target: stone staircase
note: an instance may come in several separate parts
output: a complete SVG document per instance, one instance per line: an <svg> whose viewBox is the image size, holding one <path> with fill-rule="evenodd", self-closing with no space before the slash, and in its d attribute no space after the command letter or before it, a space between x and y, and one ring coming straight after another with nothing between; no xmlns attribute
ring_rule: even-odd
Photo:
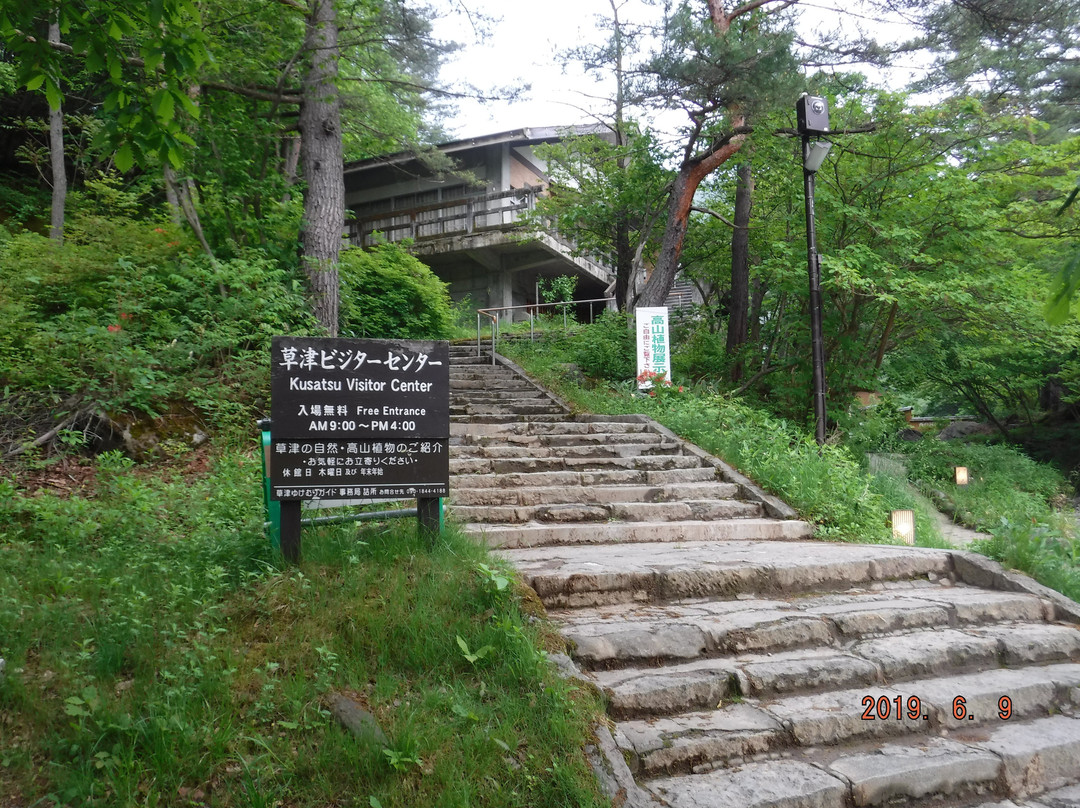
<svg viewBox="0 0 1080 808"><path fill-rule="evenodd" d="M644 418L572 417L561 403L537 388L505 361L494 366L472 348L452 350L451 512L516 566L562 628L574 658L560 661L570 674L605 693L615 732L598 731L599 772L616 805L688 808L843 808L880 805L1060 808L1080 806L1080 606L974 554L901 547L810 542L810 527L735 471Z"/></svg>

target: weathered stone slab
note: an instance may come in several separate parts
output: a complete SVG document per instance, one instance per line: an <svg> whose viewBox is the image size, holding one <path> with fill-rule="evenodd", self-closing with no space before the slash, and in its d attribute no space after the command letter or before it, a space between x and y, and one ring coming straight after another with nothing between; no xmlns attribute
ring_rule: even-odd
<svg viewBox="0 0 1080 808"><path fill-rule="evenodd" d="M850 688L861 684L867 686L877 684L878 672L874 664L858 657L829 650L814 649L772 654L768 657L741 657L735 661L745 695L764 697L827 688Z"/></svg>
<svg viewBox="0 0 1080 808"><path fill-rule="evenodd" d="M745 704L734 704L718 710L680 714L676 717L619 722L617 740L636 758L641 772L647 776L689 770L693 766L761 754L785 745L787 741L786 734L778 722L760 710Z"/></svg>
<svg viewBox="0 0 1080 808"><path fill-rule="evenodd" d="M531 548L541 548L553 545L574 545L597 548L618 546L629 553L629 545L662 543L689 546L695 543L744 541L750 539L762 539L778 541L794 541L807 538L812 532L813 527L806 522L791 520L755 519L730 519L732 520L665 522L635 522L599 524L582 529L576 526L544 526L527 524L504 529L478 524L465 526L466 530L482 538L489 546L502 548L508 552L518 552ZM714 548L714 555L723 554ZM683 596L676 593L670 597Z"/></svg>
<svg viewBox="0 0 1080 808"><path fill-rule="evenodd" d="M918 681L907 686L923 701L924 710L930 710L936 724L956 729L979 725L996 724L1004 720L1018 720L1023 717L1041 715L1061 706L1057 693L1080 684L1080 665L1064 665L1042 668L998 669ZM1003 712L1001 701L1005 696L1011 701ZM1001 719L1001 713L1011 714L1011 718ZM963 699L963 704L958 703L957 698Z"/></svg>
<svg viewBox="0 0 1080 808"><path fill-rule="evenodd" d="M1006 665L1017 666L1066 659L1080 661L1080 627L1072 625L1037 624L1015 625L983 627L975 630L979 635L996 641L1000 644L1002 658Z"/></svg>
<svg viewBox="0 0 1080 808"><path fill-rule="evenodd" d="M829 770L846 778L851 782L853 802L857 806L872 806L886 804L901 799L916 800L938 795L954 796L992 788L1003 764L995 754L937 738L931 738L921 742L910 744L887 744L872 753L842 757L831 764Z"/></svg>
<svg viewBox="0 0 1080 808"><path fill-rule="evenodd" d="M948 613L944 607L932 605L923 600L892 598L875 603L851 603L821 606L811 609L812 613L828 618L842 635L852 637L936 626L948 625Z"/></svg>
<svg viewBox="0 0 1080 808"><path fill-rule="evenodd" d="M1039 804L1048 808L1078 808L1080 805L1080 784L1076 784L1039 795L1038 800ZM1076 778L1080 781L1080 775Z"/></svg>
<svg viewBox="0 0 1080 808"><path fill-rule="evenodd" d="M810 695L789 697L780 700L760 702L762 707L789 727L797 743L804 747L842 743L864 737L900 734L904 732L925 732L927 723L922 719L912 719L906 712L898 719L895 710L897 697L906 708L909 697L915 692L898 688L865 687ZM880 719L874 711L869 712L875 717L868 719L863 717L866 708L865 699L872 699L875 705L883 696L889 707L888 719Z"/></svg>
<svg viewBox="0 0 1080 808"><path fill-rule="evenodd" d="M1003 778L1011 798L1022 798L1075 783L1080 774L1080 719L1059 715L1019 724L1005 724L992 730L990 739L975 745L999 756L1003 761Z"/></svg>
<svg viewBox="0 0 1080 808"><path fill-rule="evenodd" d="M975 665L995 665L999 652L999 640L991 637L972 635L960 630L941 628L933 631L923 631L862 641L851 647L853 652L879 666L886 677L894 681L929 675L933 676Z"/></svg>
<svg viewBox="0 0 1080 808"><path fill-rule="evenodd" d="M1053 619L1052 606L1036 596L1015 592L1001 592L977 589L969 586L958 586L953 588L936 590L926 596L951 608L958 622L964 623L995 622L1018 620L1039 621Z"/></svg>
<svg viewBox="0 0 1080 808"><path fill-rule="evenodd" d="M672 808L844 808L848 789L844 782L808 764L799 761L782 760L757 763L729 769L719 769L708 774L658 779L646 786Z"/></svg>
<svg viewBox="0 0 1080 808"><path fill-rule="evenodd" d="M732 684L734 670L729 660L704 659L686 663L666 665L662 668L629 668L593 672L592 677L596 685L601 688L608 698L609 711L616 719L646 715L668 715L689 710L716 709L728 701L734 692Z"/></svg>

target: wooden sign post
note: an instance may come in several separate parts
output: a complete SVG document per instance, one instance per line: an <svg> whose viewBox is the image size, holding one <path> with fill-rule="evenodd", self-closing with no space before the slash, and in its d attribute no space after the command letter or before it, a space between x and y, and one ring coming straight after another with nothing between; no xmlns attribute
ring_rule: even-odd
<svg viewBox="0 0 1080 808"><path fill-rule="evenodd" d="M362 340L274 336L271 351L271 430L268 460L271 499L281 501L281 547L284 558L294 562L300 559L301 502L315 500L377 500L415 498L420 529L430 534L441 531L439 499L449 494L449 347L446 341Z"/></svg>

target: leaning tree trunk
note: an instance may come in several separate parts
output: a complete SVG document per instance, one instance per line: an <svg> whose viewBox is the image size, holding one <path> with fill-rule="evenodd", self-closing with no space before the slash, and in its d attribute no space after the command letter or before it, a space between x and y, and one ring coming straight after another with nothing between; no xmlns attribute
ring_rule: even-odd
<svg viewBox="0 0 1080 808"><path fill-rule="evenodd" d="M52 184L52 195L50 233L50 239L62 245L65 217L66 196L68 187L65 163L63 131L63 107L59 105L54 109L50 107L49 128ZM60 43L60 32L58 23L54 21L49 24L48 41L55 46Z"/></svg>
<svg viewBox="0 0 1080 808"><path fill-rule="evenodd" d="M715 141L704 154L684 161L673 183L668 202L668 216L656 264L637 302L637 306L646 307L662 306L668 296L677 272L695 193L700 184L706 177L738 152L750 130L744 126L745 120L739 116L731 133Z"/></svg>
<svg viewBox="0 0 1080 808"><path fill-rule="evenodd" d="M311 285L313 310L317 319L332 337L338 332L338 263L344 224L344 196L343 157L339 93L336 83L338 72L338 29L332 0L309 0L306 24L305 47L309 59L303 79L303 99L300 112L301 164L306 188L303 207L302 262Z"/></svg>
<svg viewBox="0 0 1080 808"><path fill-rule="evenodd" d="M747 342L749 319L749 227L752 204L753 182L751 163L745 162L738 166L734 213L734 229L731 246L732 265L731 270L731 297L726 346L727 354L735 354ZM741 362L736 361L731 367L731 381L739 381L743 371Z"/></svg>

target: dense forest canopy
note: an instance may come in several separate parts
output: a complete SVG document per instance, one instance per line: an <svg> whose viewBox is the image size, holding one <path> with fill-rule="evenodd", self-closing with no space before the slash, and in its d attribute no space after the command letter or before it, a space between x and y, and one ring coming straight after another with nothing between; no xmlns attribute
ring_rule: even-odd
<svg viewBox="0 0 1080 808"><path fill-rule="evenodd" d="M605 117L614 138L567 140L545 154L561 190L542 211L584 246L615 255L619 306L661 303L679 272L699 286L705 304L679 325L681 374L759 396L787 414L804 415L808 401L806 254L793 102L803 90L824 96L832 109L834 150L818 174L818 246L823 255L826 347L831 406L842 411L856 389L893 390L930 411L978 413L1005 433L1046 413L1074 417L1080 393L1080 327L1073 298L1080 279L1078 206L1069 203L1077 181L1077 39L1080 9L1075 2L881 1L908 21L906 42L812 40L793 0L681 0L636 20L640 7L612 0L601 26L608 38L569 53L613 90ZM171 396L166 368L204 358L213 369L280 329L367 333L355 301L339 301L339 290L355 289L358 261L342 261L343 161L427 146L445 137L431 110L467 89L439 85L439 64L452 47L432 34L432 19L469 3L424 6L392 0L240 0L227 4L190 0L39 2L0 6L0 211L5 362L0 377L8 392L49 388L60 406L104 404L121 409L152 409ZM883 88L848 66L920 58L929 67L916 86ZM52 372L31 373L28 357L48 355ZM661 132L648 122L677 121Z"/></svg>

